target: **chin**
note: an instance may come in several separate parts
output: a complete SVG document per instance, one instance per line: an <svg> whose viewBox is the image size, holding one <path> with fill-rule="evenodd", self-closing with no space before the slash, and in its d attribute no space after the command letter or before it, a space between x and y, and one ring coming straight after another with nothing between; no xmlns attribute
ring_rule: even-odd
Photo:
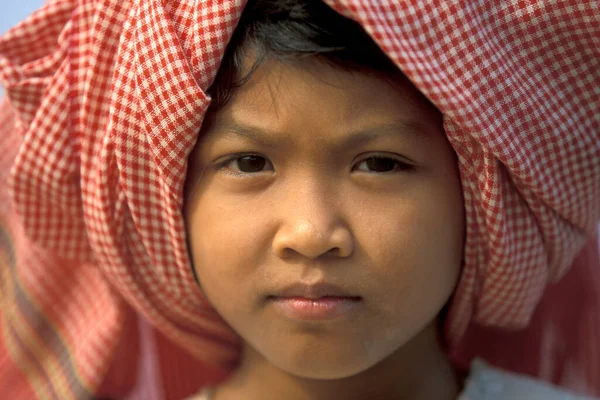
<svg viewBox="0 0 600 400"><path fill-rule="evenodd" d="M356 375L369 368L368 366L364 367L360 366L336 365L324 365L316 365L308 366L304 365L300 366L291 366L291 368L281 368L292 375L307 379L322 380L334 380L348 378Z"/></svg>
<svg viewBox="0 0 600 400"><path fill-rule="evenodd" d="M356 368L350 369L347 367L339 367L335 366L331 368L320 366L310 369L304 368L291 371L285 371L300 378L318 380L335 380L347 378L357 375L368 368Z"/></svg>
<svg viewBox="0 0 600 400"><path fill-rule="evenodd" d="M299 357L291 357L287 359L282 359L278 357L271 359L272 363L288 373L292 375L307 379L326 380L331 380L347 378L361 373L378 363L381 359L371 359L365 354L358 354L352 355L348 352L342 355L337 349L336 354L331 354L331 352L317 351L307 351Z"/></svg>

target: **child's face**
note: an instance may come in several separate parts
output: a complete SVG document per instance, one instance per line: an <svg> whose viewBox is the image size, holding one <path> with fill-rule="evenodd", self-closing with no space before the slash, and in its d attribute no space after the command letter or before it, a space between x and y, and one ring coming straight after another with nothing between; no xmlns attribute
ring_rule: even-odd
<svg viewBox="0 0 600 400"><path fill-rule="evenodd" d="M329 379L347 377L363 371L417 340L426 327L430 328L454 289L461 263L464 222L462 195L454 154L443 132L439 113L426 105L407 84L392 85L384 79L366 74L352 73L315 62L303 67L265 62L246 85L237 92L225 108L205 120L201 139L190 161L185 213L192 258L201 286L214 307L249 346L279 368L298 376ZM338 287L315 287L323 283Z"/></svg>

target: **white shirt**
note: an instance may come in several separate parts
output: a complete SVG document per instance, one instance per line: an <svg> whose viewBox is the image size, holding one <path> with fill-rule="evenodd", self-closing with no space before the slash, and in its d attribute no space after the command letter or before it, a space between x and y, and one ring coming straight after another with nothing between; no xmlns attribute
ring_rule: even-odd
<svg viewBox="0 0 600 400"><path fill-rule="evenodd" d="M491 366L481 359L475 359L471 364L470 374L465 382L465 387L462 393L458 396L458 400L569 400L592 400L593 398L574 394L545 382L526 376L498 369Z"/></svg>
<svg viewBox="0 0 600 400"><path fill-rule="evenodd" d="M574 394L552 385L526 376L508 372L492 367L484 361L480 359L476 359L472 362L470 373L465 382L464 390L458 395L457 400L600 400L595 398L578 395ZM211 400L213 389L207 388L197 396L188 400Z"/></svg>

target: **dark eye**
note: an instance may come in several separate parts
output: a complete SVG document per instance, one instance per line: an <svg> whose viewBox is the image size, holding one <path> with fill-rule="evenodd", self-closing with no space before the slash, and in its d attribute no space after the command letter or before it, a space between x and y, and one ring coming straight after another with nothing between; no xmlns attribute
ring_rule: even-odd
<svg viewBox="0 0 600 400"><path fill-rule="evenodd" d="M405 171L413 169L410 165L390 157L380 156L372 156L362 160L354 167L355 170L378 173L381 173L397 171Z"/></svg>
<svg viewBox="0 0 600 400"><path fill-rule="evenodd" d="M265 170L265 168L272 169L271 163L264 157L257 155L245 155L231 158L220 165L229 169L236 173L243 173L248 174L261 172Z"/></svg>
<svg viewBox="0 0 600 400"><path fill-rule="evenodd" d="M245 156L237 158L237 163L238 167L241 172L258 172L262 171L266 164L266 159L262 157L254 155L248 155L250 156Z"/></svg>

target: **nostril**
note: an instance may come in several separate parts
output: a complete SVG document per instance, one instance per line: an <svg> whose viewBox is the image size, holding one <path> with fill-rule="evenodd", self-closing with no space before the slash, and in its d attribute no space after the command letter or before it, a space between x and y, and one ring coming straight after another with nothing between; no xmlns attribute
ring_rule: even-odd
<svg viewBox="0 0 600 400"><path fill-rule="evenodd" d="M284 227L277 232L272 243L272 249L277 256L290 259L300 256L304 258L315 259L323 256L334 257L348 257L352 252L353 247L352 236L348 230L342 227L324 229L318 229L313 223L307 222L298 222Z"/></svg>
<svg viewBox="0 0 600 400"><path fill-rule="evenodd" d="M336 256L340 256L341 252L341 249L339 247L335 247L333 248L332 248L326 252L327 255Z"/></svg>
<svg viewBox="0 0 600 400"><path fill-rule="evenodd" d="M302 252L290 247L285 247L287 248L282 249L282 253L280 253L280 258L291 259L297 257L308 257L314 259L322 257L341 257L341 249L338 247L334 247L324 252L317 254L316 253L312 254L307 254L307 252Z"/></svg>

